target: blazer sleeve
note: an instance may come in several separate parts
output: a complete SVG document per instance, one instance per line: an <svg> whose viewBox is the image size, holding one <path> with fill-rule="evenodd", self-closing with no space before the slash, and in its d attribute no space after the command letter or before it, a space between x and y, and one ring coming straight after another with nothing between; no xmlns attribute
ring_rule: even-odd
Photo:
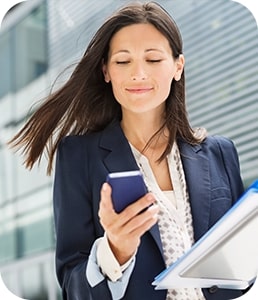
<svg viewBox="0 0 258 300"><path fill-rule="evenodd" d="M94 220L91 190L89 187L89 177L87 163L87 150L84 142L79 137L66 137L60 144L57 153L54 183L54 192L53 196L54 206L54 217L56 233L56 269L58 280L61 286L64 300L99 299L112 299L106 280L101 281L97 286L92 288L86 278L86 268L91 249L96 238L96 229L94 225Z"/></svg>
<svg viewBox="0 0 258 300"><path fill-rule="evenodd" d="M238 154L235 146L233 142L230 140L226 138L219 136L215 136L215 139L219 147L225 168L226 171L229 179L232 197L232 201L233 203L237 201L244 191L244 188L242 180L241 175L239 160Z"/></svg>

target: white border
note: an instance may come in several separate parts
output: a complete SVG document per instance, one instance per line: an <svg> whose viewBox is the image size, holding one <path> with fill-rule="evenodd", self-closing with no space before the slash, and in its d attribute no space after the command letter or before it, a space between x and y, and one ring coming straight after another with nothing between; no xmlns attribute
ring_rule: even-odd
<svg viewBox="0 0 258 300"><path fill-rule="evenodd" d="M233 0L231 1L237 2L248 8L253 15L256 20L258 26L258 1L256 0ZM0 3L0 25L7 11L16 4L27 0L20 1L14 0L1 0ZM1 299L10 300L15 300L22 299L12 294L5 286L3 282L0 273L0 297ZM246 300L253 300L257 299L258 291L258 281L256 281L252 289L245 295L237 299ZM29 0L32 1L34 0Z"/></svg>

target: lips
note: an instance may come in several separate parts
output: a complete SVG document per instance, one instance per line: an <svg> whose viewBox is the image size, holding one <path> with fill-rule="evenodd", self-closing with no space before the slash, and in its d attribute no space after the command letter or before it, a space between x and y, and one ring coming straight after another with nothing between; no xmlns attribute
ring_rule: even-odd
<svg viewBox="0 0 258 300"><path fill-rule="evenodd" d="M145 93L150 91L154 89L150 87L133 87L131 88L126 88L126 92L127 91L131 93Z"/></svg>

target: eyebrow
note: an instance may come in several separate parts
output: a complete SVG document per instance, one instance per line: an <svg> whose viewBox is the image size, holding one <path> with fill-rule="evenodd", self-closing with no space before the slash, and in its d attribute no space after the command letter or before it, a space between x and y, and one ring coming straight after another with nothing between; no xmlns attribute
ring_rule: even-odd
<svg viewBox="0 0 258 300"><path fill-rule="evenodd" d="M164 51L160 49L154 48L148 48L150 49L146 49L145 52L148 52L155 51L163 53Z"/></svg>
<svg viewBox="0 0 258 300"><path fill-rule="evenodd" d="M164 52L160 49L154 48L149 48L144 51L145 53L154 51L162 53ZM115 55L121 53L130 53L130 51L125 49L120 49L122 50L119 50L113 53L112 55Z"/></svg>

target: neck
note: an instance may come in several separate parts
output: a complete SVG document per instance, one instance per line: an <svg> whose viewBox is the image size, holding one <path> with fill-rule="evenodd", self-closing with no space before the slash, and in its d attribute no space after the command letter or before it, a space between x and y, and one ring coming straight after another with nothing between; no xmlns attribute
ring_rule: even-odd
<svg viewBox="0 0 258 300"><path fill-rule="evenodd" d="M134 147L140 151L142 151L151 140L151 143L147 146L150 148L162 147L167 145L168 135L166 128L163 129L157 136L153 137L163 125L163 121L160 117L154 116L149 116L151 115L145 116L141 115L139 116L131 115L127 115L122 117L121 126L125 135L128 140Z"/></svg>

